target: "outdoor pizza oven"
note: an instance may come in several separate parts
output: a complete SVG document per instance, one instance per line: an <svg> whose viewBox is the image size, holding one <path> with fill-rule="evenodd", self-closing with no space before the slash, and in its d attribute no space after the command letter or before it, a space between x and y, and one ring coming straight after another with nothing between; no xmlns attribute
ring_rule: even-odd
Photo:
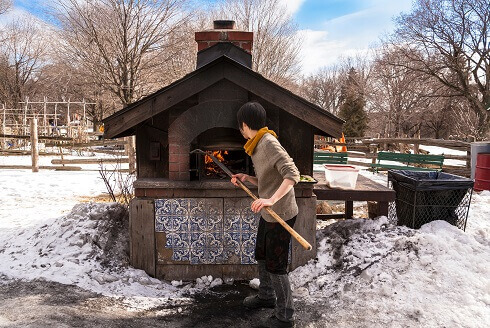
<svg viewBox="0 0 490 328"><path fill-rule="evenodd" d="M254 256L255 237L259 216L250 210L251 199L244 191L230 183L229 179L207 156L190 152L196 149L209 151L234 172L255 175L252 161L243 149L245 141L238 128L236 112L247 101L257 101L263 105L267 113L267 126L278 134L281 143L294 160L301 174L313 175L313 135L340 136L343 121L256 73L251 68L253 33L235 30L233 21L217 21L213 30L197 32L198 53L196 70L149 96L123 109L104 120L106 138L136 135L137 179L134 184L135 196L130 206L130 259L133 266L144 270L154 277L169 279L193 279L206 275L224 278L246 279L256 275ZM291 249L291 269L302 265L315 256L316 198L311 184L298 183L295 187L299 213L295 228L315 249L307 252L294 240ZM253 193L258 194L256 187L249 185Z"/></svg>

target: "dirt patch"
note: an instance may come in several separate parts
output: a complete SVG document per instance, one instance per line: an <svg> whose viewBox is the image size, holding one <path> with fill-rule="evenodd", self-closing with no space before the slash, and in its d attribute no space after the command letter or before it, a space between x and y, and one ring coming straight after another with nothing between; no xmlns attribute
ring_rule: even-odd
<svg viewBox="0 0 490 328"><path fill-rule="evenodd" d="M81 327L101 327L108 328L155 327L177 328L200 327L227 328L231 327L244 328L256 327L261 321L271 315L273 310L269 309L253 310L247 310L242 305L243 298L256 292L244 282L236 282L232 285L221 285L199 294L190 296L190 301L181 303L177 302L143 311L129 308L122 298L114 298L87 291L74 286L39 280L26 282L15 280L0 285L0 327L10 328ZM324 327L316 323L321 317L321 313L301 302L297 302L297 327Z"/></svg>

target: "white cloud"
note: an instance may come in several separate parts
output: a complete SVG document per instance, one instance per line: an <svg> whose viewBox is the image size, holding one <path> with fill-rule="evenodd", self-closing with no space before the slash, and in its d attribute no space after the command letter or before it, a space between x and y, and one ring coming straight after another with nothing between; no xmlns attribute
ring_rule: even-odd
<svg viewBox="0 0 490 328"><path fill-rule="evenodd" d="M307 0L282 0L282 1L285 5L287 9L287 12L291 15L293 15L300 9L301 5Z"/></svg>
<svg viewBox="0 0 490 328"><path fill-rule="evenodd" d="M306 75L313 73L322 67L333 65L338 61L340 56L356 55L356 50L349 47L349 43L345 40L335 39L330 38L327 31L303 30L300 31L303 42L303 47L301 52L302 66L302 73Z"/></svg>
<svg viewBox="0 0 490 328"><path fill-rule="evenodd" d="M323 28L318 30L304 30L300 32L303 36L302 63L302 70L305 75L310 74L325 66L331 65L339 61L339 57L354 56L360 53L364 53L385 34L393 31L394 26L393 17L398 15L403 11L408 11L412 4L408 1L376 0L370 0L370 5L364 9L328 20L322 24Z"/></svg>
<svg viewBox="0 0 490 328"><path fill-rule="evenodd" d="M26 17L30 19L37 19L37 18L25 10L18 7L12 7L8 12L3 15L0 15L0 26L3 26L7 24L12 21L19 19L25 19Z"/></svg>

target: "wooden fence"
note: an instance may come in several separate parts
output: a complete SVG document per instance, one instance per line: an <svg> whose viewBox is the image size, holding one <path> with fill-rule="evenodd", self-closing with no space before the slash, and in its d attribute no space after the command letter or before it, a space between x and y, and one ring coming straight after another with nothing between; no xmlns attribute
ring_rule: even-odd
<svg viewBox="0 0 490 328"><path fill-rule="evenodd" d="M361 158L371 160L371 164L376 162L378 152L396 150L396 151L405 152L409 150L416 154L429 152L420 149L420 145L441 147L466 152L466 155L443 154L445 159L460 160L465 162L465 166L449 165L444 163L442 171L465 176L470 176L471 164L471 144L468 142L453 140L448 140L424 138L346 138L346 143L341 143L319 138L315 142L315 149L321 149L329 146L333 147L338 146L347 146L348 154L349 157L348 162L350 164L369 167L370 163L357 160Z"/></svg>
<svg viewBox="0 0 490 328"><path fill-rule="evenodd" d="M36 119L31 119L31 135L18 135L0 134L0 155L14 156L19 155L30 155L32 159L32 166L8 165L0 166L0 169L12 168L23 169L30 168L34 171L41 169L70 170L81 170L81 167L72 165L108 163L129 163L129 171L133 172L135 168L135 161L134 138L130 137L116 140L91 140L82 142L76 138L56 136L42 136L35 133L38 129ZM331 146L347 146L348 152L348 164L370 167L370 163L375 163L379 151L395 150L403 152L410 150L416 153L428 153L419 147L421 145L442 147L466 152L466 155L460 155L444 154L445 159L465 161L465 166L443 164L443 171L465 176L470 176L471 160L471 147L469 142L450 140L420 138L346 138L347 143L338 143L327 139L317 138L315 142L315 148L319 149ZM115 158L106 158L95 157L91 159L65 159L66 151L80 151L87 151L104 154L115 155ZM6 149L2 147L6 139L20 139L30 143L30 150ZM53 166L39 166L38 156L60 156L60 159L52 159ZM106 149L93 149L102 146L124 146L125 152ZM52 150L39 152L39 142ZM93 134L89 137L96 137L98 134ZM361 161L355 159L366 159Z"/></svg>
<svg viewBox="0 0 490 328"><path fill-rule="evenodd" d="M89 138L82 141L78 138L58 136L46 136L38 135L37 119L31 119L30 126L30 134L18 135L4 134L0 134L0 155L8 156L25 155L31 156L32 162L32 166L22 165L0 165L0 169L31 169L34 173L41 169L62 170L77 171L83 169L79 166L72 165L95 164L129 164L129 169L118 169L122 171L129 171L134 172L135 168L135 161L134 142L132 137L116 140L89 140L90 137L94 137L100 135L97 133L87 134ZM64 158L65 155L71 154L74 150L80 154L85 151L102 154L114 155L114 158L108 157L80 158L68 159ZM4 144L6 140L24 140L31 149L8 149ZM50 166L39 166L39 156L60 156L60 159L53 159ZM104 146L124 146L124 152L112 149L99 149ZM45 148L52 148L51 151L39 151L39 143L44 144ZM94 147L100 147L95 150Z"/></svg>

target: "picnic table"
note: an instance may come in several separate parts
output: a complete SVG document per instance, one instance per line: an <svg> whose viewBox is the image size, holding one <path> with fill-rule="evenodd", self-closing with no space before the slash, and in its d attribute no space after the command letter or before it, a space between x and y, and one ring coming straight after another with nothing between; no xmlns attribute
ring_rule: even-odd
<svg viewBox="0 0 490 328"><path fill-rule="evenodd" d="M353 216L353 201L372 201L377 202L377 215L388 215L388 204L395 200L395 191L389 188L361 175L358 176L356 188L352 190L347 190L331 188L327 186L323 172L314 172L314 177L318 182L314 187L313 191L317 197L318 200L340 200L345 202L345 213L335 214L317 214L317 219L327 219L342 218L351 219Z"/></svg>

